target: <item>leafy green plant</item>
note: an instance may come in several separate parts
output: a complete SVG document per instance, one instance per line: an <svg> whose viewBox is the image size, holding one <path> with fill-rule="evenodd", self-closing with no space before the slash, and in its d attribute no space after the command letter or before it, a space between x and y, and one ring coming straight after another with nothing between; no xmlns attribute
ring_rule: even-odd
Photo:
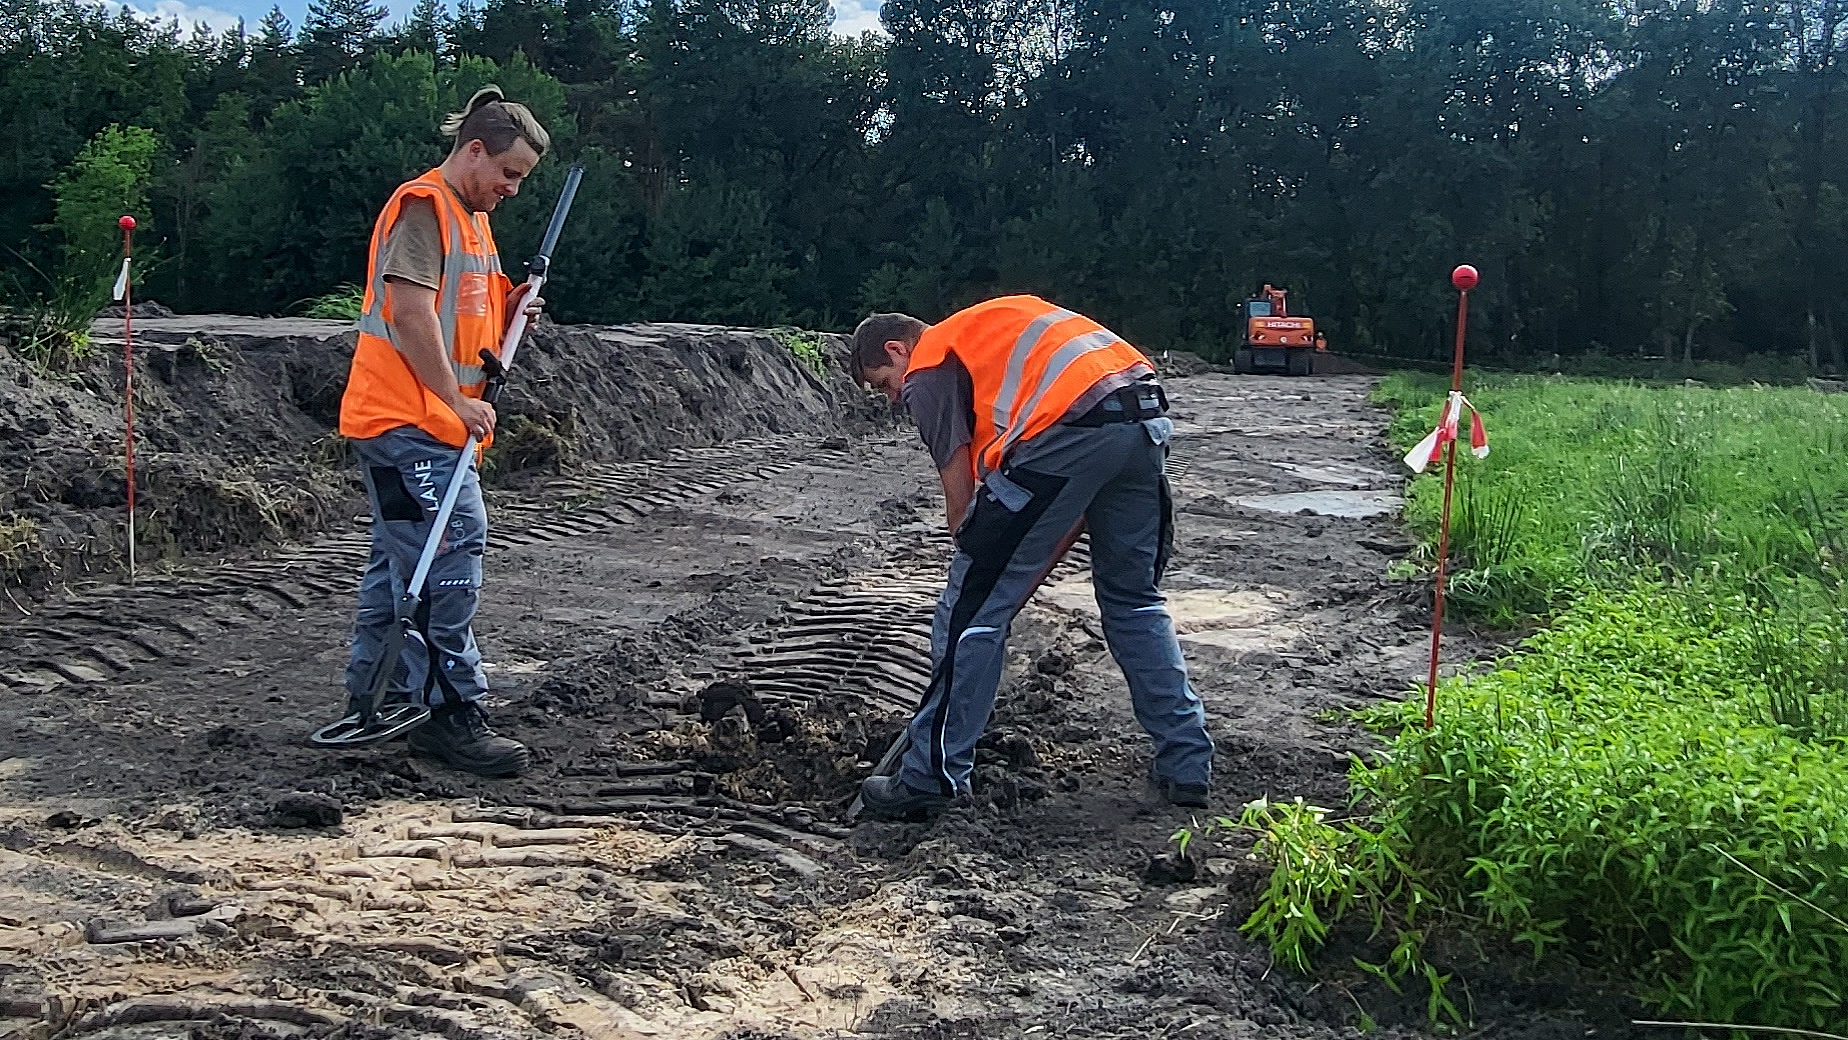
<svg viewBox="0 0 1848 1040"><path fill-rule="evenodd" d="M1539 618L1551 623L1493 669L1442 683L1435 729L1423 730L1421 703L1383 705L1360 716L1391 739L1380 759L1351 773L1356 799L1371 809L1370 831L1392 835L1429 889L1532 946L1537 957L1561 946L1612 965L1655 1005L1679 1017L1792 1028L1829 1026L1848 1019L1848 738L1848 587L1839 566L1848 549L1848 455L1842 451L1848 402L1805 390L1642 386L1560 378L1492 377L1472 381L1471 397L1487 414L1494 452L1485 464L1464 467L1453 522L1458 608L1501 623ZM1407 446L1429 429L1445 388L1434 379L1392 377L1378 393L1400 408L1392 436ZM1439 487L1429 476L1413 482L1406 512L1414 530L1435 541Z"/></svg>
<svg viewBox="0 0 1848 1040"><path fill-rule="evenodd" d="M106 290L111 285L121 257L121 235L117 222L123 214L146 213L152 162L159 143L153 131L137 126L110 125L100 130L50 186L56 200L52 228L59 236L62 273ZM144 247L139 260L147 261L152 253Z"/></svg>
<svg viewBox="0 0 1848 1040"><path fill-rule="evenodd" d="M328 320L357 321L362 312L364 304L364 289L359 285L348 283L341 285L329 292L308 301L302 313L305 317Z"/></svg>
<svg viewBox="0 0 1848 1040"><path fill-rule="evenodd" d="M1848 961L1848 932L1836 919L1848 914L1848 762L1842 742L1814 742L1766 720L1752 633L1736 623L1749 606L1741 597L1655 585L1616 595L1592 593L1523 645L1522 653L1486 675L1452 680L1441 689L1437 727L1425 733L1418 704L1386 705L1364 714L1365 722L1394 736L1378 764L1354 771L1355 788L1400 829L1435 885L1455 888L1467 907L1530 944L1537 954L1567 942L1627 972L1645 997L1666 1010L1721 1021L1790 1026L1827 1026L1848 1016L1848 991L1838 967Z"/></svg>
<svg viewBox="0 0 1848 1040"><path fill-rule="evenodd" d="M142 127L110 125L98 132L49 186L54 196L54 221L44 229L55 233L58 242L56 267L49 272L22 255L14 254L31 279L9 271L8 302L1 317L23 356L44 369L62 369L88 355L89 329L97 311L109 302L122 255L118 218L124 214L146 213L152 162L159 143L154 133ZM135 268L145 271L155 258L152 249L139 250Z"/></svg>
<svg viewBox="0 0 1848 1040"><path fill-rule="evenodd" d="M231 371L232 365L229 356L231 349L218 339L187 336L182 348L184 353L194 358L207 370L214 373L222 374Z"/></svg>
<svg viewBox="0 0 1848 1040"><path fill-rule="evenodd" d="M1399 993L1406 977L1420 977L1429 987L1427 1010L1430 1021L1462 1024L1465 1017L1445 993L1451 977L1426 960L1423 951L1425 934L1418 923L1441 908L1441 898L1422 882L1406 854L1405 834L1389 821L1375 830L1354 819L1330 821L1331 811L1296 798L1283 803L1262 799L1246 804L1237 818L1222 816L1208 819L1199 836L1209 837L1217 831L1238 830L1255 835L1254 857L1272 864L1271 874L1252 914L1240 927L1244 933L1265 942L1279 962L1304 974L1312 969L1312 954L1324 944L1332 926L1352 912L1367 917L1373 939L1390 932L1394 943L1385 959L1375 964L1355 957L1355 964ZM1196 837L1193 828L1184 828L1172 836L1184 856Z"/></svg>
<svg viewBox="0 0 1848 1040"><path fill-rule="evenodd" d="M0 329L10 341L14 352L43 371L65 371L91 354L90 330L97 312L109 299L108 287L93 285L81 279L60 274L49 274L22 258L23 265L37 280L37 284L26 284L16 272L10 272L6 303L0 306Z"/></svg>
<svg viewBox="0 0 1848 1040"><path fill-rule="evenodd" d="M770 334L801 363L818 378L826 378L828 363L825 351L825 341L821 334L788 327L779 327L770 330Z"/></svg>

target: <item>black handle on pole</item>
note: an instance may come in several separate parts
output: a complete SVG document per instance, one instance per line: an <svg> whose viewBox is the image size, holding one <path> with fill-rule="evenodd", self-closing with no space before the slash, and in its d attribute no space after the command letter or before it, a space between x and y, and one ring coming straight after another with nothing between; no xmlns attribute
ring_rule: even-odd
<svg viewBox="0 0 1848 1040"><path fill-rule="evenodd" d="M491 405L496 404L506 381L506 369L498 357L491 350L484 348L478 353L484 372L486 385L480 399Z"/></svg>

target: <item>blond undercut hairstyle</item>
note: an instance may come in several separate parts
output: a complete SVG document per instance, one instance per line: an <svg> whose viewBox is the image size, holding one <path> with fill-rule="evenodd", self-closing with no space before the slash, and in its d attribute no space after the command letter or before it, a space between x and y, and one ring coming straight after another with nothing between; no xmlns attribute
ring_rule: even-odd
<svg viewBox="0 0 1848 1040"><path fill-rule="evenodd" d="M488 154L498 156L510 148L516 140L524 140L537 156L543 156L551 144L549 135L529 109L522 104L507 101L499 86L490 84L477 91L461 111L449 114L440 128L443 134L454 139L452 154L474 140L482 141Z"/></svg>

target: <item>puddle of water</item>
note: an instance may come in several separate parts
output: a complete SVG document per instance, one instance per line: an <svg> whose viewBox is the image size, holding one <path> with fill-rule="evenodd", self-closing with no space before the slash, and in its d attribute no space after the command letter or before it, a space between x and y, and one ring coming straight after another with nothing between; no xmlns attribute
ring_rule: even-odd
<svg viewBox="0 0 1848 1040"><path fill-rule="evenodd" d="M1398 493L1383 491L1317 491L1258 496L1245 496L1233 500L1239 505L1271 512L1293 514L1306 510L1319 515L1352 518L1362 518L1394 513L1402 507L1402 498Z"/></svg>
<svg viewBox="0 0 1848 1040"><path fill-rule="evenodd" d="M1316 483L1340 486L1352 489L1360 489L1391 480L1390 475L1374 469L1339 462L1322 465L1312 465L1284 462L1270 462L1272 466L1302 479Z"/></svg>

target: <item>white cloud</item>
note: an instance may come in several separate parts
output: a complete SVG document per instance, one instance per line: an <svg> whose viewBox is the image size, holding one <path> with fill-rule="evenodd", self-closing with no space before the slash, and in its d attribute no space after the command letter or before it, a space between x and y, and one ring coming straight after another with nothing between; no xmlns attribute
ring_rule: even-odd
<svg viewBox="0 0 1848 1040"><path fill-rule="evenodd" d="M212 7L186 3L181 0L158 0L149 7L146 0L125 4L135 15L150 21L164 23L177 20L182 33L189 33L194 25L202 22L218 33L235 27L241 18L236 14Z"/></svg>
<svg viewBox="0 0 1848 1040"><path fill-rule="evenodd" d="M842 0L836 3L833 31L837 35L856 37L867 30L883 32L879 17L881 0Z"/></svg>

